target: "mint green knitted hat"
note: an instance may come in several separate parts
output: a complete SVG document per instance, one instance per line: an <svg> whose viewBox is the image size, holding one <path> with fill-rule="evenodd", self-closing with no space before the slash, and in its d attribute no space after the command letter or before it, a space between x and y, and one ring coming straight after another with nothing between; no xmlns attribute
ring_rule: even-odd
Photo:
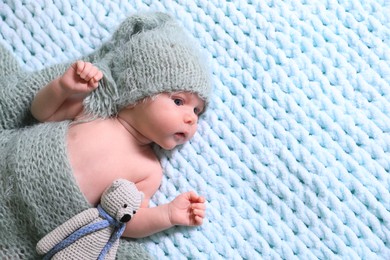
<svg viewBox="0 0 390 260"><path fill-rule="evenodd" d="M186 91L195 93L207 103L211 88L210 73L207 64L207 60L197 44L171 16L163 13L150 13L152 14L135 15L128 18L121 24L109 42L97 54L101 59L94 63L103 71L104 77L100 87L85 100L85 106L88 112L100 116L108 116L116 114L119 110L144 98L153 96L160 93Z"/></svg>

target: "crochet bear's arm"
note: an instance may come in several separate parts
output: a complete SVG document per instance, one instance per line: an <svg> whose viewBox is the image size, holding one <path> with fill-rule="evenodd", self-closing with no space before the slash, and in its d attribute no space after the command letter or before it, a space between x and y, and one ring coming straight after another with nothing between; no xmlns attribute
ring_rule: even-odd
<svg viewBox="0 0 390 260"><path fill-rule="evenodd" d="M97 208L90 208L76 215L59 226L53 230L41 239L37 244L36 249L37 253L41 255L45 254L49 251L56 245L64 239L75 231L97 219L99 215Z"/></svg>

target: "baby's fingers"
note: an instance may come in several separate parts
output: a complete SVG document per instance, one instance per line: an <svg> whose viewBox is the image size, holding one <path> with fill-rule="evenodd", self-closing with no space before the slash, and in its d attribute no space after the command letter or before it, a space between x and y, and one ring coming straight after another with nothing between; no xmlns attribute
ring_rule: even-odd
<svg viewBox="0 0 390 260"><path fill-rule="evenodd" d="M191 206L191 208L192 214L201 218L204 218L205 216L206 205L203 203L193 203Z"/></svg>
<svg viewBox="0 0 390 260"><path fill-rule="evenodd" d="M85 64L84 68L80 74L80 78L81 78L86 81L90 81L97 72L97 68L95 67L90 63L85 63Z"/></svg>
<svg viewBox="0 0 390 260"><path fill-rule="evenodd" d="M99 70L97 70L97 72L93 77L92 79L96 82L100 81L103 77L103 73Z"/></svg>
<svg viewBox="0 0 390 260"><path fill-rule="evenodd" d="M92 64L88 62L85 62L80 60L75 63L77 75L79 75L80 78L86 81L89 81L93 75L93 68L94 68Z"/></svg>
<svg viewBox="0 0 390 260"><path fill-rule="evenodd" d="M195 192L191 191L187 193L188 195L188 199L193 203L203 203L205 202L205 198L202 196L197 195Z"/></svg>
<svg viewBox="0 0 390 260"><path fill-rule="evenodd" d="M95 78L100 72L100 70L91 63L87 62L79 61L76 63L77 67L77 73L81 79L82 79L88 82L89 81L93 78ZM96 81L98 81L97 79ZM100 81L100 78L99 79Z"/></svg>
<svg viewBox="0 0 390 260"><path fill-rule="evenodd" d="M88 87L93 88L94 89L98 87L98 81L95 81L93 77L92 80L91 78L88 82Z"/></svg>
<svg viewBox="0 0 390 260"><path fill-rule="evenodd" d="M81 60L79 60L75 62L72 66L76 71L77 75L80 75L83 71L85 67L86 64L87 63Z"/></svg>
<svg viewBox="0 0 390 260"><path fill-rule="evenodd" d="M99 81L102 79L103 75L103 73L102 72L98 70L96 74L93 76L91 78L88 82L88 86L92 88L97 88L98 86Z"/></svg>
<svg viewBox="0 0 390 260"><path fill-rule="evenodd" d="M203 220L204 218L199 216L195 216L194 219L194 225L199 226L203 224Z"/></svg>
<svg viewBox="0 0 390 260"><path fill-rule="evenodd" d="M196 209L192 209L192 214L193 224L196 225L202 225L203 221L203 220L205 217L205 209L195 208Z"/></svg>
<svg viewBox="0 0 390 260"><path fill-rule="evenodd" d="M192 212L193 215L203 218L205 217L205 210L197 209L193 209Z"/></svg>
<svg viewBox="0 0 390 260"><path fill-rule="evenodd" d="M206 207L205 203L192 203L191 208L193 210L197 209L198 210L205 210L206 208Z"/></svg>

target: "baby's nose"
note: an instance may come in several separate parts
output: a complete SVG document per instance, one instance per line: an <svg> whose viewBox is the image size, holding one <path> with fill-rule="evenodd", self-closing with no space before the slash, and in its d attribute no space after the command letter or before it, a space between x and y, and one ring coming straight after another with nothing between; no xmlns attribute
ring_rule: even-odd
<svg viewBox="0 0 390 260"><path fill-rule="evenodd" d="M191 114L189 113L185 115L184 118L184 122L187 124L193 125L194 124L197 122L197 116L195 114Z"/></svg>

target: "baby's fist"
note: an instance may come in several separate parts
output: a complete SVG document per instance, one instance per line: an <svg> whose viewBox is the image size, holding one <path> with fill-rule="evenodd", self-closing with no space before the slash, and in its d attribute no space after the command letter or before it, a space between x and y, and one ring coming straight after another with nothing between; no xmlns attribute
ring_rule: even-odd
<svg viewBox="0 0 390 260"><path fill-rule="evenodd" d="M205 212L206 208L205 203L205 198L196 194L196 192L189 192L183 193L176 197L173 201L169 203L169 214L171 222L174 225L197 226L201 225L205 216Z"/></svg>
<svg viewBox="0 0 390 260"><path fill-rule="evenodd" d="M91 63L80 60L73 64L74 68L81 79L82 79L86 82L88 82L89 87L95 88L98 86L98 82L102 79L103 75L103 73L95 66Z"/></svg>

